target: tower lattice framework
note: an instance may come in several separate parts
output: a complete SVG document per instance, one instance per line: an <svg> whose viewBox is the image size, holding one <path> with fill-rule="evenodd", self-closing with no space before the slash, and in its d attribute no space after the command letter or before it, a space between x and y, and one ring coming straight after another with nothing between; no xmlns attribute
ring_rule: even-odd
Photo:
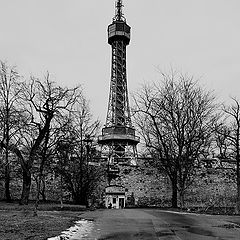
<svg viewBox="0 0 240 240"><path fill-rule="evenodd" d="M111 168L113 172L117 169L117 165L121 163L130 163L135 161L137 154L136 146L139 142L139 138L135 134L135 130L132 125L130 113L128 94L127 83L126 55L126 49L130 42L130 26L127 24L122 12L122 0L118 0L116 3L116 12L112 22L108 27L108 42L111 46L112 50L111 77L110 86L109 100L106 120L106 124L102 130L102 134L98 140L102 147L102 156L108 159L108 164Z"/></svg>

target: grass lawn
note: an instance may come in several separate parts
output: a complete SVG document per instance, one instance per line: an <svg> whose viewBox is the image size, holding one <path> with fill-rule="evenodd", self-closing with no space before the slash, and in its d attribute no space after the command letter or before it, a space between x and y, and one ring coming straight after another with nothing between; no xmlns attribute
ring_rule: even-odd
<svg viewBox="0 0 240 240"><path fill-rule="evenodd" d="M84 211L81 207L73 206L65 206L66 210L60 211L56 211L56 209L60 209L60 206L56 204L41 204L39 207L38 216L34 216L33 211L33 207L32 203L27 206L20 206L16 203L8 203L0 202L0 240L42 240L46 239L50 237L58 236L63 231L74 225L74 222L80 219L80 214Z"/></svg>

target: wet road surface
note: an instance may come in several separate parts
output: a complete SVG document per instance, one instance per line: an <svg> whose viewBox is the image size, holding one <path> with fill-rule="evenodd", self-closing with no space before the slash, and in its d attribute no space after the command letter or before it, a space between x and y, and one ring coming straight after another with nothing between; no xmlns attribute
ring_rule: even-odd
<svg viewBox="0 0 240 240"><path fill-rule="evenodd" d="M139 240L143 239L150 240L228 240L240 240L240 216L220 216L202 215L186 213L182 213L167 211L152 209L123 209L119 210L98 210L84 213L81 217L90 221L93 221L94 227L91 233L81 239L98 240Z"/></svg>

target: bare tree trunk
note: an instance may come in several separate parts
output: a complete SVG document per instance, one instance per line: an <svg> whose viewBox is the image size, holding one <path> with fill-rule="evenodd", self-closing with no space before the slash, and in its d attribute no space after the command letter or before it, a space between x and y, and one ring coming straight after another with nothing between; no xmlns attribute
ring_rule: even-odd
<svg viewBox="0 0 240 240"><path fill-rule="evenodd" d="M41 182L42 183L44 182L43 177L43 171L44 163L45 161L43 160L41 164L39 173L37 179L37 193L35 201L35 215L37 215L37 211L40 199L41 186Z"/></svg>
<svg viewBox="0 0 240 240"><path fill-rule="evenodd" d="M42 172L40 172L38 177L37 180L37 193L35 201L35 207L34 212L36 216L37 214L37 212L40 199L40 193L41 189L42 175L43 175Z"/></svg>
<svg viewBox="0 0 240 240"><path fill-rule="evenodd" d="M45 203L46 201L45 188L46 188L45 183L45 178L46 177L42 176L42 191L40 191L41 197L42 195L42 199Z"/></svg>
<svg viewBox="0 0 240 240"><path fill-rule="evenodd" d="M185 207L185 197L184 199L185 195L185 186L184 179L180 178L179 181L179 185L178 183L179 187L179 195L180 205L181 209Z"/></svg>
<svg viewBox="0 0 240 240"><path fill-rule="evenodd" d="M177 208L178 206L178 192L177 181L177 177L174 176L171 180L172 182L172 206L173 208Z"/></svg>
<svg viewBox="0 0 240 240"><path fill-rule="evenodd" d="M46 159L47 146L49 135L49 131L47 131L47 132L44 144L45 144L43 152L43 157L42 155L40 166L39 173L37 179L37 194L35 204L35 215L37 215L37 211L40 199L41 184L43 181L43 176L44 166Z"/></svg>
<svg viewBox="0 0 240 240"><path fill-rule="evenodd" d="M180 196L180 200L181 208L184 208L185 206L184 192L185 191L181 191L180 194L179 198Z"/></svg>
<svg viewBox="0 0 240 240"><path fill-rule="evenodd" d="M37 177L37 193L35 201L34 212L34 216L37 216L37 212L39 203L40 193L41 181L40 183L41 179L40 181L40 177L41 176Z"/></svg>
<svg viewBox="0 0 240 240"><path fill-rule="evenodd" d="M29 200L30 191L31 185L31 173L29 169L25 169L24 171L23 169L23 186L21 198L20 203L22 205L27 205Z"/></svg>
<svg viewBox="0 0 240 240"><path fill-rule="evenodd" d="M9 164L10 163L6 162L5 171L5 194L6 200L7 202L11 202L10 186L10 171Z"/></svg>

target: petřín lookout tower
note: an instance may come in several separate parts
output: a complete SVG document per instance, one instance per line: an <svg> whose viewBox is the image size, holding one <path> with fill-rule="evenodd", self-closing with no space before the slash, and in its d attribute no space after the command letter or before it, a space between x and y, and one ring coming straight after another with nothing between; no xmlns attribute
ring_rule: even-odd
<svg viewBox="0 0 240 240"><path fill-rule="evenodd" d="M131 120L128 95L127 84L126 61L126 48L130 41L130 26L127 24L122 12L123 5L122 4L122 0L116 0L116 12L112 22L108 27L108 42L111 46L112 50L111 77L110 86L109 100L106 121L104 128L102 130L102 135L98 137L98 142L102 147L102 157L106 158L108 163L108 179L110 184L111 180L117 177L119 172L119 164L130 164L136 161L137 153L136 146L139 142L139 137L135 136L135 130L132 125Z"/></svg>

